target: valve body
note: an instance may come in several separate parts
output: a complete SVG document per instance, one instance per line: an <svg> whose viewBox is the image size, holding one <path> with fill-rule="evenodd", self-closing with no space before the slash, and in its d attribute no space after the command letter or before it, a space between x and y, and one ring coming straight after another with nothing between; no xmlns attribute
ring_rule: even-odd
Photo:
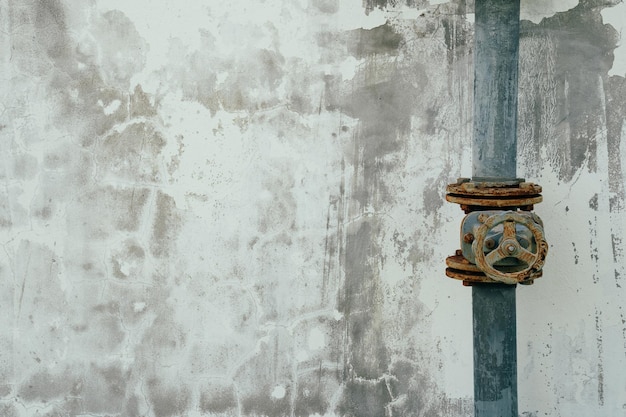
<svg viewBox="0 0 626 417"><path fill-rule="evenodd" d="M459 179L456 184L450 184L447 189L446 200L460 204L466 215L461 226L461 249L453 256L447 258L446 276L462 280L465 285L479 283L530 284L542 275L542 269L548 250L542 221L536 214L531 212L535 204L542 201L541 187L535 184L525 182L521 179L502 183L486 182L474 182L467 179Z"/></svg>

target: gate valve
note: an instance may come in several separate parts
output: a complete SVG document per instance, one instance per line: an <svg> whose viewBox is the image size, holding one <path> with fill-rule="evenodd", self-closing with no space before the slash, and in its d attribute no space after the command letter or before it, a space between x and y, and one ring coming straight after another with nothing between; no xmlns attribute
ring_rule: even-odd
<svg viewBox="0 0 626 417"><path fill-rule="evenodd" d="M503 283L511 285L520 284L532 284L536 278L541 277L548 250L542 220L532 212L534 205L542 201L541 186L518 179L504 182L474 181L467 178L461 178L454 184L449 184L447 188L446 200L460 205L466 214L461 226L461 249L446 259L446 275L452 278L462 280L464 285Z"/></svg>
<svg viewBox="0 0 626 417"><path fill-rule="evenodd" d="M507 211L505 212L477 212L469 214L464 222L470 217L477 217L480 226L476 227L472 244L472 253L476 266L488 277L496 281L508 284L515 284L528 281L541 270L544 264L548 249L541 220L534 213ZM486 245L487 238L494 235L497 230L499 237L496 245ZM496 229L502 228L501 232ZM529 240L528 231L531 235Z"/></svg>

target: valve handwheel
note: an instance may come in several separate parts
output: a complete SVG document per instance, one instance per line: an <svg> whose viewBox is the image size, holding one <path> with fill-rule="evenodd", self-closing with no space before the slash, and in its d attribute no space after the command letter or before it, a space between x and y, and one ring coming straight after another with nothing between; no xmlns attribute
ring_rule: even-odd
<svg viewBox="0 0 626 417"><path fill-rule="evenodd" d="M505 213L491 215L484 220L475 235L475 239L472 246L477 267L489 278L507 284L515 284L529 279L533 273L539 271L543 267L547 253L548 245L545 239L542 226L536 221L534 215L525 215L515 212L503 212ZM536 242L536 253L525 248L518 242L516 234L516 224L521 224L530 230ZM503 224L502 238L497 248L485 255L483 249L485 240L490 231L500 224ZM497 262L506 258L515 258L527 266L522 269L511 272L498 270L495 266Z"/></svg>

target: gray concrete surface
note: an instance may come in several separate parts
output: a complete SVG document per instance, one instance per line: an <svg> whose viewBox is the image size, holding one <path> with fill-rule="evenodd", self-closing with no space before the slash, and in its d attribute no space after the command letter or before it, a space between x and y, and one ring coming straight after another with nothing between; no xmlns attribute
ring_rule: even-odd
<svg viewBox="0 0 626 417"><path fill-rule="evenodd" d="M456 249L462 211L443 200L446 183L471 174L473 3L465 2L315 0L247 2L116 0L89 2L9 0L0 5L2 71L0 125L0 416L39 416L469 416L472 412L471 292L444 275L444 259ZM519 410L522 416L622 416L626 409L626 314L624 310L625 73L619 49L623 6L616 1L522 1L520 60L518 174L544 186L545 201L535 209L545 223L551 252L543 277L531 287L518 289Z"/></svg>

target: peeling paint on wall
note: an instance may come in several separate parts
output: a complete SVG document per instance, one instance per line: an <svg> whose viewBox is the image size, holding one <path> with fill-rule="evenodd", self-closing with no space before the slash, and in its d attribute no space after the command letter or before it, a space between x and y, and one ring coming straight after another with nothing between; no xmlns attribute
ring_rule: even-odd
<svg viewBox="0 0 626 417"><path fill-rule="evenodd" d="M445 185L470 170L473 2L335 0L208 3L94 1L78 5L59 0L15 2L0 7L3 78L0 120L0 245L0 312L6 319L0 329L0 415L12 416L311 416L315 415L376 416L434 415L467 416L472 415L470 294L443 274L443 261L457 245L458 209L443 203ZM605 20L616 1L526 1L520 53L520 173L544 186L545 202L536 208L546 223L551 255L542 280L518 292L520 407L524 416L620 415L626 405L623 369L626 364L626 327L623 308L624 252L624 77L612 72L621 30Z"/></svg>

